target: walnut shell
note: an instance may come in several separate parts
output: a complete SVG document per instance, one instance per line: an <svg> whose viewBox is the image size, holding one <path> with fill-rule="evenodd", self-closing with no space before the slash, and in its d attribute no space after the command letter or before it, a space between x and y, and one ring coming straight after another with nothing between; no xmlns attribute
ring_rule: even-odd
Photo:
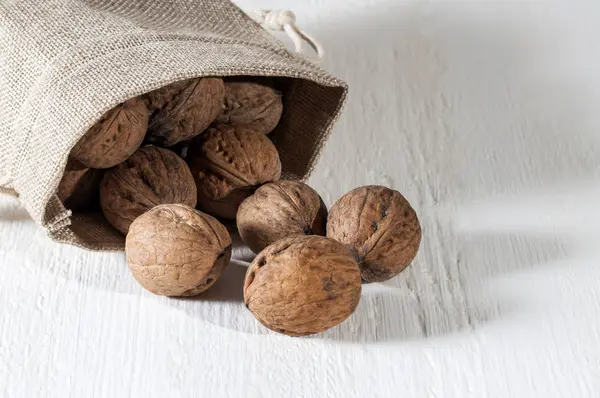
<svg viewBox="0 0 600 398"><path fill-rule="evenodd" d="M257 253L276 241L283 238L296 235L325 235L325 230L327 215L327 209L318 193L306 184L298 181L287 181L283 180L263 185L257 189L255 193L244 201L238 209L236 220L239 233L243 241L253 252Z"/></svg>
<svg viewBox="0 0 600 398"><path fill-rule="evenodd" d="M170 147L181 141L193 138L203 132L215 119L221 110L224 94L224 86L222 78L210 78L195 78L173 83L160 89L147 93L144 97L148 104L151 114L148 130L148 140L152 143Z"/></svg>
<svg viewBox="0 0 600 398"><path fill-rule="evenodd" d="M302 336L321 332L346 320L355 310L359 302L361 291L361 281L359 268L351 252L340 243L329 238L316 236L296 236L283 239L269 246L258 255L248 269L244 285L244 301L247 307L264 326L277 332L293 336Z"/></svg>
<svg viewBox="0 0 600 398"><path fill-rule="evenodd" d="M212 215L228 219L234 219L238 208L242 201L252 194L257 187L265 183L274 181L279 179L281 174L281 165L278 153L272 142L264 135L242 126L233 126L218 124L195 139L188 151L186 159L194 176L197 185L198 201L198 208Z"/></svg>
<svg viewBox="0 0 600 398"><path fill-rule="evenodd" d="M211 216L184 205L174 204L158 205L141 216L132 223L126 239L126 260L135 279L146 289L157 295L176 296L191 296L196 295L210 288L219 277L223 269L230 261L232 245L230 236L224 226Z"/></svg>
<svg viewBox="0 0 600 398"><path fill-rule="evenodd" d="M267 86L252 82L225 82L225 96L223 109L215 121L235 125L245 125L263 134L267 134L274 130L278 123L281 117L283 109L283 105L281 97L281 93Z"/></svg>
<svg viewBox="0 0 600 398"><path fill-rule="evenodd" d="M69 159L62 178L57 189L57 196L66 208L73 210L89 210L97 206L98 199L99 187L103 174L103 170L87 168L73 159Z"/></svg>
<svg viewBox="0 0 600 398"><path fill-rule="evenodd" d="M149 114L145 102L137 98L133 98L106 112L96 124L90 128L74 147L71 152L72 157L87 167L99 169L112 167L124 161L136 151L142 143L147 130Z"/></svg>
<svg viewBox="0 0 600 398"><path fill-rule="evenodd" d="M131 224L138 217L148 210L160 204L181 203L192 207L196 206L196 188L193 177L186 163L170 150L151 146L146 146L141 148L131 157L116 167L107 171L104 176L100 188L100 202L103 214L109 223L126 235Z"/></svg>
<svg viewBox="0 0 600 398"><path fill-rule="evenodd" d="M346 194L335 203L330 210L327 223L327 236L343 243L351 248L357 254L363 280L371 282L378 282L387 280L397 275L410 264L417 254L421 239L421 229L416 213L405 198L397 191L381 186L365 186L355 189Z"/></svg>

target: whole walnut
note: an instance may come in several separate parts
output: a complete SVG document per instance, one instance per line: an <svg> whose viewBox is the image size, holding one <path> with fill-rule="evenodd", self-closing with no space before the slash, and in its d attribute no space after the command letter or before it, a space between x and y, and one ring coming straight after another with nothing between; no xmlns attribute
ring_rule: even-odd
<svg viewBox="0 0 600 398"><path fill-rule="evenodd" d="M318 193L303 182L282 180L264 185L257 189L255 193L244 201L238 209L236 220L239 233L243 241L253 252L257 253L276 241L283 238L296 235L325 235L325 231L327 215L327 209Z"/></svg>
<svg viewBox="0 0 600 398"><path fill-rule="evenodd" d="M327 223L327 236L337 240L351 248L358 258L363 280L370 282L378 282L387 280L397 275L410 264L417 254L421 239L421 229L416 213L405 198L397 191L381 186L365 186L355 189L346 194L335 203L330 210Z"/></svg>
<svg viewBox="0 0 600 398"><path fill-rule="evenodd" d="M87 168L80 163L72 159L69 159L62 178L57 189L57 196L66 208L73 210L90 210L97 206L98 202L98 196L100 183L103 175L103 170Z"/></svg>
<svg viewBox="0 0 600 398"><path fill-rule="evenodd" d="M359 302L361 291L361 281L359 268L351 252L342 244L329 238L316 236L297 236L282 239L269 246L258 255L248 269L244 285L244 301L247 307L263 325L277 332L293 336L302 336L321 332L342 322L353 313Z"/></svg>
<svg viewBox="0 0 600 398"><path fill-rule="evenodd" d="M270 133L278 124L282 114L283 108L281 93L267 86L252 82L234 82L225 82L225 97L222 111L217 118L218 122L226 123L234 125L245 125L255 130L264 134Z"/></svg>
<svg viewBox="0 0 600 398"><path fill-rule="evenodd" d="M146 146L141 148L131 157L116 167L107 171L104 176L100 188L100 202L103 214L109 223L126 235L131 223L138 217L148 210L160 204L181 203L192 207L196 206L196 188L193 177L186 163L170 150L151 146Z"/></svg>
<svg viewBox="0 0 600 398"><path fill-rule="evenodd" d="M274 145L265 135L254 131L243 126L233 126L218 124L194 140L187 153L187 161L197 184L198 202L198 208L212 215L228 219L235 219L238 208L242 201L252 194L257 187L265 183L274 181L279 179L281 174L281 165L278 153Z"/></svg>
<svg viewBox="0 0 600 398"><path fill-rule="evenodd" d="M146 94L144 97L148 104L151 114L148 130L148 141L165 146L170 146L198 135L204 131L215 119L221 110L224 96L224 86L222 78L197 78L176 82L164 87Z"/></svg>
<svg viewBox="0 0 600 398"><path fill-rule="evenodd" d="M146 289L157 295L176 296L191 296L196 295L210 288L219 277L223 269L230 261L232 245L231 238L224 226L211 216L184 205L174 204L158 205L140 216L132 223L126 239L126 259L135 279Z"/></svg>
<svg viewBox="0 0 600 398"><path fill-rule="evenodd" d="M137 98L133 98L106 112L96 124L90 128L74 147L71 152L71 157L88 167L97 169L110 168L124 161L136 151L142 143L147 130L149 114L145 102Z"/></svg>

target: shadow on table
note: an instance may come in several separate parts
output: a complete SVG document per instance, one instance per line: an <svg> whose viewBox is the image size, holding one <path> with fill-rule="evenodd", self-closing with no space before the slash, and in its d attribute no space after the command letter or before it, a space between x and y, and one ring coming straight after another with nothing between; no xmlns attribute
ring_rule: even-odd
<svg viewBox="0 0 600 398"><path fill-rule="evenodd" d="M425 256L420 255L412 266L399 276L385 283L363 285L363 294L357 310L347 321L323 333L299 339L318 339L354 343L373 343L393 341L415 341L464 332L469 332L486 323L526 309L526 304L521 309L518 303L492 293L485 281L490 280L495 276L543 266L565 256L559 240L533 236L492 235L488 236L473 236L463 241L466 246L483 248L458 261L460 282L446 280L447 274L428 274ZM244 333L263 335L274 333L260 325L244 306L242 286L248 263L234 260L225 270L218 282L204 294L192 298L168 300L167 304L185 312L190 315L224 328ZM545 255L534 260L528 255L532 246Z"/></svg>
<svg viewBox="0 0 600 398"><path fill-rule="evenodd" d="M240 260L232 260L228 266L223 271L221 276L209 290L197 296L182 298L176 298L173 300L180 300L192 302L197 301L231 302L236 303L243 303L243 286L248 263ZM218 306L218 303L213 304Z"/></svg>
<svg viewBox="0 0 600 398"><path fill-rule="evenodd" d="M439 259L439 268L435 271L425 263L427 256L420 255L410 268L392 280L379 284L364 285L361 301L356 311L348 321L322 334L312 337L337 341L361 343L365 342L410 341L434 338L446 335L471 332L489 322L505 318L527 310L527 303L519 304L505 295L499 296L490 285L497 276L505 277L522 270L542 268L566 256L559 239L523 235L515 236L501 234L488 236L470 236L460 243L479 250L466 251L451 264ZM530 256L532 246L545 255L534 259ZM449 274L448 269L454 269Z"/></svg>

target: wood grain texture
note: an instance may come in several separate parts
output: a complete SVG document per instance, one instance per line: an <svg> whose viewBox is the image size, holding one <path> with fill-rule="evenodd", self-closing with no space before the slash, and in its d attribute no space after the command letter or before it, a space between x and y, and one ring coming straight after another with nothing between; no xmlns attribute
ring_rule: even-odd
<svg viewBox="0 0 600 398"><path fill-rule="evenodd" d="M305 338L290 338L267 331L243 308L241 288L247 263L238 260L227 267L222 278L200 299L175 300L151 295L138 286L124 264L124 255L91 253L53 243L35 227L13 198L0 199L0 397L196 397L200 394L215 397L551 397L595 398L600 390L600 302L599 298L600 152L600 60L597 49L599 6L593 1L556 2L420 1L372 0L283 2L272 0L239 0L244 8L294 8L300 25L323 42L328 54L324 67L348 81L351 89L348 105L310 181L329 207L337 197L357 185L386 184L403 193L419 214L423 232L422 248L413 265L389 283L365 285L358 309L348 321L324 334ZM252 259L247 250L234 249L235 258Z"/></svg>

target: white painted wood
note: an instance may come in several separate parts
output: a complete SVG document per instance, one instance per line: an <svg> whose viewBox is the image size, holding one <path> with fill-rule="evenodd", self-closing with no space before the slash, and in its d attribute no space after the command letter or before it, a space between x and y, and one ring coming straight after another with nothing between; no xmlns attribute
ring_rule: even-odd
<svg viewBox="0 0 600 398"><path fill-rule="evenodd" d="M600 5L594 1L407 1L385 0L287 1L239 0L241 7L290 8L296 12L299 25L323 42L327 56L324 66L350 83L351 93L348 105L310 181L329 204L354 186L375 183L390 185L404 193L421 216L424 234L421 252L411 269L389 283L368 285L357 312L346 323L317 337L290 338L267 332L248 314L240 300L244 263L233 263L218 284L201 299L179 300L156 297L142 290L129 274L121 254L97 254L51 243L12 198L0 198L0 396L5 397L500 397L597 397L600 390L600 248L600 47Z"/></svg>

